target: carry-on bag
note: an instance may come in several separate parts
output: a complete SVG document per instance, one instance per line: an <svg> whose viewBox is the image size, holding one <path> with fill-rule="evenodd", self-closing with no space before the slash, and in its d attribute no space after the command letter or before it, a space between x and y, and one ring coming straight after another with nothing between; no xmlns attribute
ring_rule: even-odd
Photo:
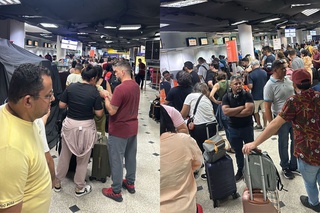
<svg viewBox="0 0 320 213"><path fill-rule="evenodd" d="M206 126L207 137L208 139L204 141L203 146L204 150L205 150L203 154L204 160L209 163L213 163L218 160L225 156L226 154L225 144L225 140L219 135L218 128L218 124L216 123L208 123ZM214 136L210 137L209 130L209 128L211 124L216 124L216 133Z"/></svg>
<svg viewBox="0 0 320 213"><path fill-rule="evenodd" d="M232 195L233 200L241 196L237 193L236 182L234 176L234 172L232 160L230 156L226 154L225 156L218 160L213 163L211 163L205 162L205 171L206 169L208 187L210 198L211 199L213 200L213 204L214 208L218 207L220 203L220 200L224 199Z"/></svg>
<svg viewBox="0 0 320 213"><path fill-rule="evenodd" d="M246 183L248 188L244 190L242 198L243 209L244 213L264 212L273 213L277 213L278 211L274 206L274 205L267 197L266 176L269 175L265 174L263 157L261 153L254 152L253 156L258 156L259 161L253 164L248 161L252 161L249 155L245 155L245 166L244 170L245 174L244 173ZM261 183L261 187L257 188L253 188L252 181L252 176L257 173L259 174L261 181L257 181ZM254 166L260 170L254 172L249 170L255 170ZM277 205L277 206L280 211L279 205ZM275 196L278 196L277 192Z"/></svg>
<svg viewBox="0 0 320 213"><path fill-rule="evenodd" d="M92 173L92 175L88 178L92 181L93 180L97 180L102 182L103 183L107 182L106 181L107 176L109 176L110 178L111 173L110 169L109 158L107 142L107 137L105 136L98 135L98 137L97 141L94 145L93 152Z"/></svg>

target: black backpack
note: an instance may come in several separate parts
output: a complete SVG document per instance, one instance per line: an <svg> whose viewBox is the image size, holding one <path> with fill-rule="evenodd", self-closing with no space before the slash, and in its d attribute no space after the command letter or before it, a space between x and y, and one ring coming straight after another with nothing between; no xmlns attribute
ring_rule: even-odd
<svg viewBox="0 0 320 213"><path fill-rule="evenodd" d="M272 64L275 59L276 58L272 55L271 55L267 56L267 57L264 63L264 69L267 73L267 74L271 75L272 73Z"/></svg>

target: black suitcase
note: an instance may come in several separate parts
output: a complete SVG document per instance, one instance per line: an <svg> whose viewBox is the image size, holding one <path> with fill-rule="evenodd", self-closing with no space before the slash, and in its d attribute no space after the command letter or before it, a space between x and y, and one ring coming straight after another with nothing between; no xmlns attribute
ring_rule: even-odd
<svg viewBox="0 0 320 213"><path fill-rule="evenodd" d="M110 178L111 173L110 168L109 158L107 142L107 137L105 136L99 136L97 142L94 146L93 150L92 175L88 178L92 181L93 180L97 180L103 182L101 183L105 183L108 175Z"/></svg>
<svg viewBox="0 0 320 213"><path fill-rule="evenodd" d="M205 163L205 168L207 176L208 190L209 190L210 198L211 199L213 200L213 204L214 208L218 207L219 205L219 201L228 197L232 195L233 200L241 196L237 193L236 182L234 176L234 172L232 160L230 156L226 154L225 157L223 157L217 161L213 163Z"/></svg>

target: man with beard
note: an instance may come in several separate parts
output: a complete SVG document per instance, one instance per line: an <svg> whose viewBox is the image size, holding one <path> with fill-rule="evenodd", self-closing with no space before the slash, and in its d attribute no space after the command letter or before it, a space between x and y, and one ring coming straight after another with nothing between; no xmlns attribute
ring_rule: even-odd
<svg viewBox="0 0 320 213"><path fill-rule="evenodd" d="M244 157L242 151L243 143L251 142L254 138L253 122L252 117L253 112L254 108L254 103L252 95L244 90L243 89L243 81L241 76L232 76L230 80L230 85L231 91L224 95L222 101L222 109L225 115L229 117L229 136L230 142L232 147L235 151L238 170L235 176L235 179L237 182L243 178Z"/></svg>

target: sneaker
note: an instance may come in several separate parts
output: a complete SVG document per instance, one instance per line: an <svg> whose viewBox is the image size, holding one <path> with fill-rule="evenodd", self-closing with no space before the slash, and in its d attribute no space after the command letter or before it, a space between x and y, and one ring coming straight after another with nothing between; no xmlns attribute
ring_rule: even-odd
<svg viewBox="0 0 320 213"><path fill-rule="evenodd" d="M263 129L261 125L256 125L254 128L255 130L262 129Z"/></svg>
<svg viewBox="0 0 320 213"><path fill-rule="evenodd" d="M301 176L301 175L300 171L296 169L297 170L291 170L291 171L293 174Z"/></svg>
<svg viewBox="0 0 320 213"><path fill-rule="evenodd" d="M127 190L130 194L134 194L135 192L135 188L134 184L128 184L127 180L125 179L124 178L122 185L122 186L124 189L128 189Z"/></svg>
<svg viewBox="0 0 320 213"><path fill-rule="evenodd" d="M75 195L78 197L88 194L92 191L92 187L89 185L87 185L80 190L77 188L76 187Z"/></svg>
<svg viewBox="0 0 320 213"><path fill-rule="evenodd" d="M287 168L288 169L283 169L283 176L288 179L293 179L295 177L291 170Z"/></svg>
<svg viewBox="0 0 320 213"><path fill-rule="evenodd" d="M311 205L308 200L308 197L303 195L301 197L300 195L300 200L302 204L306 207L311 209L317 212L320 212L320 204L319 204L315 206Z"/></svg>
<svg viewBox="0 0 320 213"><path fill-rule="evenodd" d="M55 193L56 192L60 192L61 190L61 183L55 183L54 188Z"/></svg>
<svg viewBox="0 0 320 213"><path fill-rule="evenodd" d="M201 175L201 179L205 181L207 180L207 174L205 173Z"/></svg>
<svg viewBox="0 0 320 213"><path fill-rule="evenodd" d="M110 188L109 188L103 188L102 191L103 195L114 200L118 202L122 202L123 200L121 193L122 192L116 193L115 194L111 186Z"/></svg>
<svg viewBox="0 0 320 213"><path fill-rule="evenodd" d="M243 173L239 170L235 176L235 181L238 182L242 179L243 179Z"/></svg>

